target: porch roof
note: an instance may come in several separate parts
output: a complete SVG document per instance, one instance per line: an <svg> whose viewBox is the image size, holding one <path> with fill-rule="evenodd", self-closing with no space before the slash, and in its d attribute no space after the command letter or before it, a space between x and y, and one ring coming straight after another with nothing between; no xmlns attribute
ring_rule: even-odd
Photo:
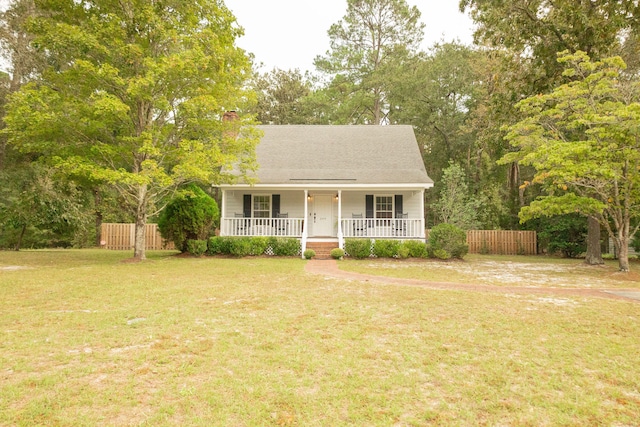
<svg viewBox="0 0 640 427"><path fill-rule="evenodd" d="M265 133L257 147L256 152L259 168L256 174L258 186L274 185L281 186L333 186L358 187L366 185L393 186L394 185L427 188L432 186L433 182L427 174L412 127L403 125L384 126L362 125L337 126L333 125L265 125L257 127Z"/></svg>

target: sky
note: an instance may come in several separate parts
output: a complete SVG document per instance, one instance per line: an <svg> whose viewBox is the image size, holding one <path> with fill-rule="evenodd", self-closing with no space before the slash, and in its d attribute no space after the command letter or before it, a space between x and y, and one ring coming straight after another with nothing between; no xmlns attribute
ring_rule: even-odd
<svg viewBox="0 0 640 427"><path fill-rule="evenodd" d="M264 64L260 71L265 72L277 68L285 70L296 69L303 71L314 71L313 60L316 56L325 54L329 48L329 38L327 33L331 25L338 22L346 14L347 0L225 0L225 5L232 11L238 22L245 29L245 35L236 41L237 46L255 55L256 64ZM466 44L472 44L473 23L469 17L459 12L458 4L460 0L406 0L410 6L417 6L426 25L422 49L426 51L435 43L441 41L449 42L456 40Z"/></svg>

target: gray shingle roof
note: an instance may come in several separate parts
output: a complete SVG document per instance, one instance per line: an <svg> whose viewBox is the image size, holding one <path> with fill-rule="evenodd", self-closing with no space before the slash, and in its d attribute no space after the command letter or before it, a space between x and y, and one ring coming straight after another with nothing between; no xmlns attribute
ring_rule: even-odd
<svg viewBox="0 0 640 427"><path fill-rule="evenodd" d="M363 184L423 184L430 187L433 182L427 175L412 127L403 125L386 126L358 125L341 126L333 125L264 125L257 127L265 133L256 150L259 167L257 172L258 184L296 184L311 183L322 184L326 183Z"/></svg>

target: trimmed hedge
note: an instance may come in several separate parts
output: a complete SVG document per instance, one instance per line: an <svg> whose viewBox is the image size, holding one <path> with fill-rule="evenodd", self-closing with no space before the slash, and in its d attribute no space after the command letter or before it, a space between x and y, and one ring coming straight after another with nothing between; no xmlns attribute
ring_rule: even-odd
<svg viewBox="0 0 640 427"><path fill-rule="evenodd" d="M400 246L400 241L396 240L391 240L379 239L374 241L373 248L373 253L376 257L385 258L392 258L398 256L398 250Z"/></svg>
<svg viewBox="0 0 640 427"><path fill-rule="evenodd" d="M428 251L427 246L424 242L416 240L407 240L402 243L401 248L405 248L408 252L408 257L417 258L428 258Z"/></svg>
<svg viewBox="0 0 640 427"><path fill-rule="evenodd" d="M349 239L345 239L345 252L350 256L356 259L361 259L368 258L371 254L371 239Z"/></svg>
<svg viewBox="0 0 640 427"><path fill-rule="evenodd" d="M280 256L295 256L300 253L301 247L300 242L295 238L286 238L270 237L268 240L269 245L272 249L273 255Z"/></svg>

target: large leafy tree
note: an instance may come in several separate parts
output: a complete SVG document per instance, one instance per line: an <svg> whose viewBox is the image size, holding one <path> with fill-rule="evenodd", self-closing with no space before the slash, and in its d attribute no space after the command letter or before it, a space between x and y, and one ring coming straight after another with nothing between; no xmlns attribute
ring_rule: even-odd
<svg viewBox="0 0 640 427"><path fill-rule="evenodd" d="M494 50L496 55L502 59L493 70L494 89L486 99L487 108L480 109L475 112L479 145L493 148L498 157L509 148L501 145L504 134L498 130L520 119L510 107L525 97L546 92L568 80L562 74L562 68L556 60L558 51L586 51L595 60L618 53L640 26L640 9L637 0L521 0L506 1L498 0L460 0L460 8L469 12L477 25L475 36L477 42ZM509 201L515 209L524 206L539 190L533 186L528 190L529 196L525 197L522 182L530 179L531 172L515 162L506 166L510 192ZM598 224L590 216L590 242L586 260L591 263L601 263Z"/></svg>
<svg viewBox="0 0 640 427"><path fill-rule="evenodd" d="M424 24L420 22L420 11L415 7L410 7L405 0L347 0L347 14L329 29L330 49L326 56L317 56L314 62L317 69L329 77L330 81L327 98L333 101L333 109L337 113L334 122L345 123L380 124L387 121L390 112L388 96L390 91L388 84L392 76L401 72L407 60L416 53L422 40Z"/></svg>
<svg viewBox="0 0 640 427"><path fill-rule="evenodd" d="M621 271L629 271L628 246L638 228L640 213L640 88L637 81L629 82L620 76L625 64L618 56L593 62L585 52L561 55L560 62L567 67L564 74L575 80L558 87L548 94L531 97L517 104L525 118L510 128L508 139L519 150L503 157L502 162L516 161L533 166L536 173L533 181L546 187L548 193L521 210L521 219L526 220L535 216L565 214L575 212L597 216L615 243Z"/></svg>
<svg viewBox="0 0 640 427"><path fill-rule="evenodd" d="M304 100L312 91L312 84L309 76L305 76L298 70L288 70L275 69L270 72L257 75L252 84L257 94L257 103L255 107L256 118L260 123L277 125L290 124L309 124L309 115L306 110Z"/></svg>
<svg viewBox="0 0 640 427"><path fill-rule="evenodd" d="M242 87L250 72L250 62L244 51L235 47L235 39L242 34L229 10L218 0L196 0L189 2L174 0L147 1L143 0L43 0L40 4L42 15L31 22L30 29L40 50L46 53L50 65L39 82L24 86L10 101L6 120L11 142L23 152L37 153L68 173L111 184L134 213L136 225L134 258L145 259L145 226L148 217L159 210L161 201L182 184L195 181L218 183L231 177L224 174L225 166L238 162L242 171L252 167L256 132L244 131L237 137L241 120L222 121L224 111L242 109L251 97Z"/></svg>

